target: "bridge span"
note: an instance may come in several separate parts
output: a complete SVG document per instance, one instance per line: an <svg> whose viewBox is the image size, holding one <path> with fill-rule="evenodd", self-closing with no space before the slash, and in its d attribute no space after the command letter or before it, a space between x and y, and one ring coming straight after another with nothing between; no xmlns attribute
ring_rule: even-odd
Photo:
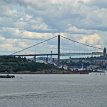
<svg viewBox="0 0 107 107"><path fill-rule="evenodd" d="M60 53L60 57L61 56L69 56L82 55L103 55L103 53L101 52L92 52L90 53ZM23 54L9 55L0 55L3 56L52 56L50 55L54 56L58 56L59 54L57 53L51 53L49 54Z"/></svg>
<svg viewBox="0 0 107 107"><path fill-rule="evenodd" d="M96 52L96 48L98 51L99 49L102 50L102 48L100 48L87 44L79 42L75 40L73 40L69 38L64 36L58 35L59 36L55 36L46 40L43 41L30 46L15 52L9 55L0 55L3 56L18 57L18 56L23 57L32 56L36 57L41 56L48 56L46 57L51 56L57 56L59 64L60 62L60 56L76 56L76 55L80 56L84 56L88 55L86 56L90 55L95 56L93 55L98 56L104 55L104 53L99 51L97 52ZM29 49L33 47L37 47L39 45L54 39L55 38L57 37L58 42L57 45L57 52L53 53L52 52L53 51L51 47L51 52L52 53L47 52L49 53L39 53L41 54L34 52L33 53L35 54L25 54L27 53L23 54L19 52L22 52ZM95 49L95 50L92 51L95 51L95 52L88 52L86 51L80 52L81 51L77 52L74 51L75 49L70 52L69 53L69 49L67 54L67 52L65 53L59 48L61 48L60 44L61 46L61 39L60 41L61 38L65 40L65 39L69 41L71 43L72 43L71 47L72 47L74 43L75 46L75 43L83 46ZM80 46L78 50L82 50L80 48Z"/></svg>

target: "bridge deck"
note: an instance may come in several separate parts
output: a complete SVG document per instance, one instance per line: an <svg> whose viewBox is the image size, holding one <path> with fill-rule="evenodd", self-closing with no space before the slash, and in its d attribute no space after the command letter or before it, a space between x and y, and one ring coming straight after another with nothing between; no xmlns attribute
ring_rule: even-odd
<svg viewBox="0 0 107 107"><path fill-rule="evenodd" d="M93 52L91 53L60 53L60 56L69 56L72 55L70 56L79 55L102 55L102 52ZM10 55L0 55L3 56L51 56L49 55L57 56L59 54L57 53L51 53L53 54L49 53L51 54L24 54Z"/></svg>

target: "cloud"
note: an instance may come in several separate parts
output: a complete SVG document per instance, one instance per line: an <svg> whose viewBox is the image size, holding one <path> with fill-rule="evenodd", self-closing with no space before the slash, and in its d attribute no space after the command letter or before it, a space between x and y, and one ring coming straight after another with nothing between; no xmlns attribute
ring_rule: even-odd
<svg viewBox="0 0 107 107"><path fill-rule="evenodd" d="M0 44L1 42L0 47L0 54L4 55L5 53L5 55L9 54L13 54L12 53L20 50L25 48L29 46L30 42L26 41L24 41L21 39L10 39L12 38L8 39L1 36L0 37ZM28 51L29 51L29 50L28 49Z"/></svg>
<svg viewBox="0 0 107 107"><path fill-rule="evenodd" d="M1 7L0 5L0 10L3 10L0 12L0 16L3 16L10 17L16 14L16 11L15 10L11 10L11 9L8 5L6 6L2 5Z"/></svg>
<svg viewBox="0 0 107 107"><path fill-rule="evenodd" d="M5 37L0 35L0 42L4 41L5 39Z"/></svg>
<svg viewBox="0 0 107 107"><path fill-rule="evenodd" d="M79 42L89 44L94 46L95 45L99 45L99 44L101 40L101 39L100 35L96 34L92 34L94 35L89 35L81 37L78 39Z"/></svg>
<svg viewBox="0 0 107 107"><path fill-rule="evenodd" d="M26 38L30 38L37 39L48 39L49 35L50 34L44 34L32 32L25 31L21 34Z"/></svg>
<svg viewBox="0 0 107 107"><path fill-rule="evenodd" d="M0 47L0 55L3 51L3 54L8 54L13 51L13 47L14 41L12 40L7 40L6 38L2 38L2 40L0 36L0 44L1 42Z"/></svg>
<svg viewBox="0 0 107 107"><path fill-rule="evenodd" d="M107 0L90 0L89 4L93 6L95 6L101 8L107 8Z"/></svg>
<svg viewBox="0 0 107 107"><path fill-rule="evenodd" d="M81 37L78 39L82 42L96 45L102 45L106 45L106 41L107 37L106 38L107 32L107 15L104 13L107 13L106 3L107 1L105 0L54 0L1 0L0 3L0 41L1 41L0 45L5 49L6 45L7 47L11 46L9 50L13 50L14 46L16 46L18 50L19 49L29 46L34 43L30 41L35 41L35 44L36 43L45 39L47 39L53 36L55 36L60 32L64 33L69 33L72 35L68 36L74 39ZM51 44L49 43L50 46L57 43L57 42L53 40ZM9 42L10 40L14 40L15 42L14 41L15 44ZM8 43L6 43L2 41L6 41ZM104 42L101 44L100 41ZM20 38L21 39L23 40L21 42Z"/></svg>
<svg viewBox="0 0 107 107"><path fill-rule="evenodd" d="M92 29L99 30L106 30L107 28L107 24L105 23L107 20L105 13L107 10L106 9L102 9L96 8L86 5L88 2L88 4L92 2L94 0L68 0L67 2L63 0L58 0L60 1L54 0L45 0L45 3L43 0L37 1L39 0L20 0L16 1L13 0L7 2L9 6L9 2L10 2L10 6L11 6L14 8L9 8L8 11L13 11L13 12L15 15L9 19L9 18L4 19L10 21L6 23L6 26L9 26L12 21L14 22L11 26L16 27L24 28L24 29L32 31L44 31L49 32L50 30L48 29L56 29L57 32L66 32L66 28L70 22L72 26L75 26L80 29L87 30L94 30ZM17 8L16 8L12 6L15 5L16 5ZM3 21L2 19L1 24ZM104 16L105 14L105 17L102 16ZM10 20L13 19L15 20ZM20 12L21 11L23 12ZM53 31L54 33L54 30Z"/></svg>
<svg viewBox="0 0 107 107"><path fill-rule="evenodd" d="M88 31L87 30L79 28L70 24L69 23L67 29L66 27L66 32L70 33L74 33L75 35L75 33L80 34L85 34L83 33L88 34L88 32L90 33L90 31Z"/></svg>
<svg viewBox="0 0 107 107"><path fill-rule="evenodd" d="M36 39L34 40L39 39L48 39L50 35L51 38L52 36L52 34L46 33L40 33L27 31L22 29L14 28L4 28L4 26L1 30L1 32L5 34L4 36L9 39L9 38L18 39L22 39L20 38L25 39ZM9 33L4 33L7 32Z"/></svg>

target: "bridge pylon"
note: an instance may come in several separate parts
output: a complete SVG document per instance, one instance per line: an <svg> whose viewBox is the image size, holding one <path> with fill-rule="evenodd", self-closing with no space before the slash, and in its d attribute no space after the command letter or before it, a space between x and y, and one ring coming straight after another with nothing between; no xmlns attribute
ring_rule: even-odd
<svg viewBox="0 0 107 107"><path fill-rule="evenodd" d="M58 65L60 62L60 33L58 36Z"/></svg>

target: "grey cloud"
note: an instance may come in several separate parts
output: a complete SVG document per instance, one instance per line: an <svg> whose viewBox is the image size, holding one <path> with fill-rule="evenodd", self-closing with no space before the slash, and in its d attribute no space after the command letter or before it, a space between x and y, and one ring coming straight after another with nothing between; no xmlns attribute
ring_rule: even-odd
<svg viewBox="0 0 107 107"><path fill-rule="evenodd" d="M97 32L98 35L100 32L107 32L107 17L106 12L107 14L106 3L107 5L106 0L101 0L103 1L97 0L90 0L92 1L87 3L89 4L83 2L79 2L75 4L69 2L63 3L52 3L51 0L1 0L0 3L0 29L5 28L3 29L10 28L14 28L19 29L25 31L33 32L46 33L55 33L64 32L69 33L72 35L68 37L77 37L77 38L79 37L75 35L82 35L84 36L88 34L93 34ZM11 31L6 31L0 30L0 34L5 36L7 38L15 38L17 39L21 37L26 35L20 35L14 36L16 35L10 32ZM104 33L104 37L103 35L102 38L106 38L106 33ZM29 37L30 41L31 40L33 39ZM27 39L29 38L25 37L23 38ZM53 45L54 43L56 41L53 41ZM106 44L106 42L103 43Z"/></svg>
<svg viewBox="0 0 107 107"><path fill-rule="evenodd" d="M91 0L89 3L89 5L95 6L101 8L107 8L107 0Z"/></svg>
<svg viewBox="0 0 107 107"><path fill-rule="evenodd" d="M14 5L20 4L21 7L18 7L18 9L22 7L26 5L26 7L22 8L22 14L20 14L19 10L17 10L17 15L16 20L17 20L15 24L17 28L21 24L24 25L25 29L29 29L31 31L44 32L49 31L49 30L41 28L42 29L32 29L31 24L32 26L35 25L36 27L37 23L35 24L33 24L29 19L28 22L25 18L26 15L31 15L32 17L31 21L32 20L36 19L36 18L40 17L42 18L44 22L40 22L43 24L44 23L47 27L48 25L48 29L56 29L58 31L62 32L66 31L65 29L67 28L68 24L73 24L71 25L76 26L81 29L85 29L94 30L92 29L99 30L106 30L107 25L104 23L107 21L106 19L105 22L102 22L104 13L101 9L101 12L99 9L90 7L85 5L83 2L78 3L77 6L75 6L72 4L66 3L66 5L64 4L51 4L53 3L49 0L47 0L44 2L43 0L37 1L39 0L17 0L19 1L13 0L5 0L5 2L10 3L17 3ZM15 16L12 16L10 20L12 19L14 21L13 19L15 19ZM21 21L17 18L22 18L25 19ZM92 0L93 4L95 1L96 0ZM105 11L106 13L107 11L107 10ZM18 24L19 22L19 25Z"/></svg>

